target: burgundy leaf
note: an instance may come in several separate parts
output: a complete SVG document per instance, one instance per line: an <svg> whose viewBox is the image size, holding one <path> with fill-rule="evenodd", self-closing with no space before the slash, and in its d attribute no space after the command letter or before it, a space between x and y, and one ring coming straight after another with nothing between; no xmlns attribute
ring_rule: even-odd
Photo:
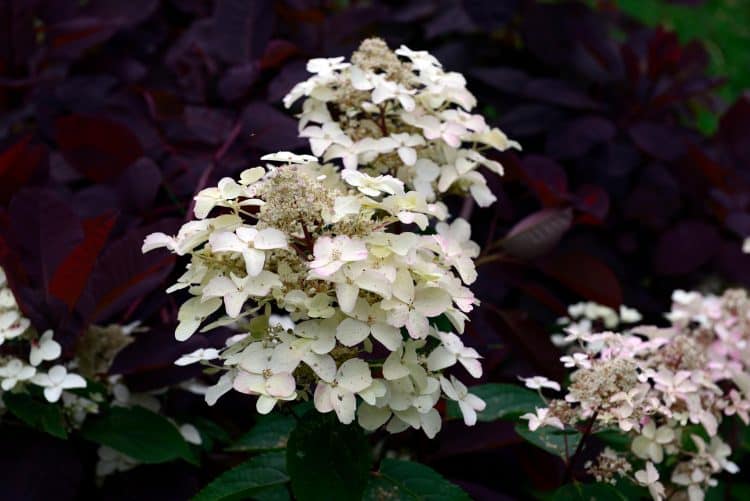
<svg viewBox="0 0 750 501"><path fill-rule="evenodd" d="M49 284L49 291L51 295L60 299L72 310L76 304L86 285L96 262L108 238L116 219L116 215L106 214L99 217L83 221L84 238L64 259L53 274Z"/></svg>
<svg viewBox="0 0 750 501"><path fill-rule="evenodd" d="M654 254L654 268L657 273L665 275L683 275L694 271L711 259L717 251L720 243L720 238L716 228L702 221L688 220L679 223L667 231L658 241Z"/></svg>
<svg viewBox="0 0 750 501"><path fill-rule="evenodd" d="M618 278L608 266L597 258L578 251L568 251L550 257L538 263L539 270L587 300L592 301L615 308L622 304L622 290Z"/></svg>
<svg viewBox="0 0 750 501"><path fill-rule="evenodd" d="M570 227L573 219L572 210L568 209L544 209L527 216L514 226L500 242L500 246L512 256L523 259L533 259L551 251Z"/></svg>
<svg viewBox="0 0 750 501"><path fill-rule="evenodd" d="M110 180L116 177L143 154L141 144L135 135L125 126L108 118L83 115L79 114L58 118L55 124L56 134L56 139L63 155L68 162L91 180L98 182Z"/></svg>

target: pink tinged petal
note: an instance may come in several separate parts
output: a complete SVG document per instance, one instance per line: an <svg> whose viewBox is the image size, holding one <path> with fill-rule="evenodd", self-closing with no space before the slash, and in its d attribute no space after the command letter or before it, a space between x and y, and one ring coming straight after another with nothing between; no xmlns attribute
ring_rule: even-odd
<svg viewBox="0 0 750 501"><path fill-rule="evenodd" d="M388 407L384 407L380 408L363 403L359 407L357 412L358 424L366 430L374 430L380 427L388 421L392 414Z"/></svg>
<svg viewBox="0 0 750 501"><path fill-rule="evenodd" d="M251 374L247 372L240 371L234 379L232 384L234 389L239 392L252 395L261 394L265 391L265 378L259 374Z"/></svg>
<svg viewBox="0 0 750 501"><path fill-rule="evenodd" d="M333 408L342 424L349 424L354 421L356 408L356 400L353 393L339 387L331 389L331 399Z"/></svg>
<svg viewBox="0 0 750 501"><path fill-rule="evenodd" d="M260 395L256 403L256 409L258 413L264 415L270 413L273 409L278 399L268 396L264 395Z"/></svg>
<svg viewBox="0 0 750 501"><path fill-rule="evenodd" d="M464 358L462 357L458 359L465 368L469 374L475 378L480 378L483 372L481 364L478 359L468 358Z"/></svg>
<svg viewBox="0 0 750 501"><path fill-rule="evenodd" d="M372 379L369 367L367 363L360 359L354 358L346 361L339 367L336 379L338 385L354 393L364 390L372 384Z"/></svg>
<svg viewBox="0 0 750 501"><path fill-rule="evenodd" d="M359 288L358 286L346 283L337 283L335 287L338 302L341 309L344 313L349 313L354 309L359 293Z"/></svg>
<svg viewBox="0 0 750 501"><path fill-rule="evenodd" d="M333 261L333 262L321 260L314 260L309 263L310 268L314 270L317 275L321 277L327 277L332 275L338 271L344 263L340 261Z"/></svg>
<svg viewBox="0 0 750 501"><path fill-rule="evenodd" d="M266 380L266 390L269 395L281 398L287 398L294 394L296 389L296 383L294 377L289 373L282 373L278 374L274 374Z"/></svg>
<svg viewBox="0 0 750 501"><path fill-rule="evenodd" d="M345 243L341 251L341 260L348 262L360 261L367 258L368 252L365 243L362 241L354 239L349 239L349 242ZM342 238L341 236L336 238Z"/></svg>
<svg viewBox="0 0 750 501"><path fill-rule="evenodd" d="M263 249L267 250L272 249L282 249L287 247L287 238L285 233L275 228L267 228L259 231L254 240L254 247L257 249Z"/></svg>
<svg viewBox="0 0 750 501"><path fill-rule="evenodd" d="M372 336L389 350L392 351L396 350L402 343L402 336L400 330L392 326L382 323L375 323L371 328Z"/></svg>
<svg viewBox="0 0 750 501"><path fill-rule="evenodd" d="M360 343L366 339L370 332L370 326L360 321L350 318L345 318L338 326L336 330L336 338L344 345L348 347L354 346Z"/></svg>
<svg viewBox="0 0 750 501"><path fill-rule="evenodd" d="M319 382L314 393L314 403L316 410L322 413L327 413L333 410L332 399L331 401L332 396L331 387L325 383Z"/></svg>
<svg viewBox="0 0 750 501"><path fill-rule="evenodd" d="M456 355L443 346L437 346L430 354L427 359L427 366L430 371L438 371L452 366L456 363L457 359Z"/></svg>

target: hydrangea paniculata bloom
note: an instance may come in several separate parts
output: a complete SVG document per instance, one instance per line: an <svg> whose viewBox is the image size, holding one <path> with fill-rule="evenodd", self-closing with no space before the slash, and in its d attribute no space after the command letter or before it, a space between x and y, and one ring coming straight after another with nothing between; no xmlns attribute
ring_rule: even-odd
<svg viewBox="0 0 750 501"><path fill-rule="evenodd" d="M616 428L631 439L629 454L619 454L607 449L587 469L599 481L615 481L617 476L624 476L647 488L656 500L678 494L691 500L703 499L706 490L716 484L715 476L724 471L735 473L739 468L728 459L732 449L719 435L719 426L725 416L737 415L746 425L750 423L750 300L744 290L729 290L720 296L681 291L674 291L672 309L666 316L672 324L665 328L633 324L640 319L634 311L625 309L623 314L602 306L586 303L570 307L571 318L561 322L569 335L556 337L559 345L567 347L568 353L560 360L573 371L563 398L548 400L547 407L522 416L533 430L541 426L572 427L585 422L594 431ZM621 333L598 329L613 329L625 325ZM630 478L630 471L637 469L635 476Z"/></svg>
<svg viewBox="0 0 750 501"><path fill-rule="evenodd" d="M188 222L174 237L162 234L147 236L143 252L159 247L190 256L188 268L169 291L186 289L192 297L181 305L176 337L184 341L211 317L215 318L203 330L219 325L245 325L244 333L231 337L216 358L201 352L179 358L179 364L202 361L225 371L205 397L210 404L231 389L257 397L257 412L268 413L280 402L311 399L320 413L335 412L341 422L398 432L410 427L434 436L441 428L441 418L435 406L442 395L457 402L470 426L485 404L454 377L442 376L445 369L462 366L471 377L482 377L481 355L460 340L468 314L478 302L468 287L477 277L474 262L480 248L470 240L470 225L460 218L448 223L448 209L438 198L444 191L470 192L482 206L494 200L477 168L482 164L500 173L500 165L478 153L477 144L503 150L514 145L498 130L487 127L482 116L467 113L476 104L461 75L445 72L431 55L402 48L393 53L379 39L366 40L348 63L342 58L311 60L307 68L316 75L294 88L284 101L288 105L305 95L299 133L309 139L313 156L281 152L262 157L273 164L246 170L235 180L227 178L196 195L196 221ZM287 316L280 323L271 312Z"/></svg>

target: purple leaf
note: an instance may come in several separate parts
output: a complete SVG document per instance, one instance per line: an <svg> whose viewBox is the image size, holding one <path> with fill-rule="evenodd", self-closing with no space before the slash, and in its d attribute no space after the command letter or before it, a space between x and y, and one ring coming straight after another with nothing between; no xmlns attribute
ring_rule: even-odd
<svg viewBox="0 0 750 501"><path fill-rule="evenodd" d="M238 64L261 58L269 39L274 25L273 2L266 0L255 0L251 2L243 0L217 0L213 17L214 28L213 39L213 46L217 54L226 62Z"/></svg>
<svg viewBox="0 0 750 501"><path fill-rule="evenodd" d="M500 242L500 246L512 256L524 259L533 259L551 251L570 227L573 219L572 209L544 209L527 216L514 226Z"/></svg>
<svg viewBox="0 0 750 501"><path fill-rule="evenodd" d="M671 228L659 239L654 252L654 270L658 273L664 275L683 275L693 272L706 263L717 253L720 242L720 238L716 228L702 221L688 220L679 223Z"/></svg>

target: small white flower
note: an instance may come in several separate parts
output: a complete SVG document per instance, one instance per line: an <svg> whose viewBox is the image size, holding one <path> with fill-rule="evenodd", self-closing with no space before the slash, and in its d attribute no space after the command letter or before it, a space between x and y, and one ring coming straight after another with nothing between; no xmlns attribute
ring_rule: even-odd
<svg viewBox="0 0 750 501"><path fill-rule="evenodd" d="M24 364L20 359L14 358L7 362L4 366L0 367L0 379L2 380L0 384L4 391L9 391L15 387L19 382L31 379L36 373L36 369L29 365Z"/></svg>
<svg viewBox="0 0 750 501"><path fill-rule="evenodd" d="M477 420L477 411L483 411L487 404L480 398L468 392L467 387L453 376L451 375L449 380L442 376L440 378L440 383L443 391L448 398L457 402L464 419L466 426L473 426Z"/></svg>
<svg viewBox="0 0 750 501"><path fill-rule="evenodd" d="M543 376L535 376L527 378L519 377L520 381L524 381L526 387L532 389L540 390L544 388L551 389L555 391L560 391L560 387L559 383L552 381L547 378Z"/></svg>
<svg viewBox="0 0 750 501"><path fill-rule="evenodd" d="M671 427L664 425L657 429L653 420L650 420L642 429L639 435L632 441L631 448L634 454L643 459L649 459L658 465L664 459L664 446L674 441L675 437L675 432Z"/></svg>
<svg viewBox="0 0 750 501"><path fill-rule="evenodd" d="M346 361L338 368L335 378L331 383L320 381L317 386L314 393L314 401L315 407L319 412L324 413L335 411L340 421L344 424L349 424L354 420L356 408L356 401L355 394L363 391L369 387L373 382L368 364L362 360L354 358Z"/></svg>
<svg viewBox="0 0 750 501"><path fill-rule="evenodd" d="M475 349L469 347L465 347L462 341L456 334L439 332L436 334L441 341L441 345L437 346L430 354L427 359L427 366L430 371L438 371L453 366L456 362L460 362L473 377L478 378L482 376L482 367L479 360L481 357Z"/></svg>
<svg viewBox="0 0 750 501"><path fill-rule="evenodd" d="M299 363L298 359L290 354L290 347L283 344L278 345L274 348L266 348L259 342L251 345L243 351L240 363L240 370L234 379L233 385L234 389L240 392L259 396L256 405L257 411L262 414L267 414L272 410L278 400L293 400L296 396L296 382L292 374Z"/></svg>
<svg viewBox="0 0 750 501"><path fill-rule="evenodd" d="M47 400L52 403L57 402L62 394L63 390L70 389L82 388L86 387L86 380L79 375L72 373L68 373L65 367L61 365L56 365L49 369L48 373L37 373L31 378L31 382L39 386L44 387L44 395Z"/></svg>
<svg viewBox="0 0 750 501"><path fill-rule="evenodd" d="M591 367L591 363L587 354L578 352L573 354L569 356L562 356L560 360L566 368L582 368L587 369Z"/></svg>
<svg viewBox="0 0 750 501"><path fill-rule="evenodd" d="M564 426L560 419L554 416L549 416L549 408L536 408L534 413L527 413L520 416L520 419L528 420L529 422L528 426L530 431L534 431L543 426L551 426L563 430Z"/></svg>
<svg viewBox="0 0 750 501"><path fill-rule="evenodd" d="M635 477L640 485L647 487L654 501L661 501L665 495L665 490L663 485L659 481L659 474L652 462L647 462L644 470L635 471Z"/></svg>
<svg viewBox="0 0 750 501"><path fill-rule="evenodd" d="M200 348L190 353L183 355L176 360L173 364L180 366L184 366L203 361L213 360L219 357L219 350L212 348Z"/></svg>
<svg viewBox="0 0 750 501"><path fill-rule="evenodd" d="M306 68L308 72L318 74L322 76L330 76L339 70L349 67L349 63L344 62L344 57L335 57L333 58L315 58L308 61Z"/></svg>
<svg viewBox="0 0 750 501"><path fill-rule="evenodd" d="M310 163L314 163L318 161L318 157L311 155L300 155L285 151L284 151L274 153L265 155L261 157L261 160L282 162L290 164L297 164L301 165Z"/></svg>
<svg viewBox="0 0 750 501"><path fill-rule="evenodd" d="M384 193L391 194L400 194L404 193L404 187L403 182L389 175L382 175L373 177L355 170L344 170L341 174L342 179L348 184L357 188L362 193L368 196L375 197L379 196Z"/></svg>
<svg viewBox="0 0 750 501"><path fill-rule="evenodd" d="M345 263L359 261L363 260L367 258L368 252L364 242L343 235L332 238L325 236L317 239L314 245L314 255L315 259L309 263L312 272L317 276L326 277L331 275L340 269Z"/></svg>
<svg viewBox="0 0 750 501"><path fill-rule="evenodd" d="M50 330L47 330L39 339L31 342L31 348L29 360L33 366L38 366L43 361L51 361L57 359L61 354L61 345L52 339L54 333Z"/></svg>

